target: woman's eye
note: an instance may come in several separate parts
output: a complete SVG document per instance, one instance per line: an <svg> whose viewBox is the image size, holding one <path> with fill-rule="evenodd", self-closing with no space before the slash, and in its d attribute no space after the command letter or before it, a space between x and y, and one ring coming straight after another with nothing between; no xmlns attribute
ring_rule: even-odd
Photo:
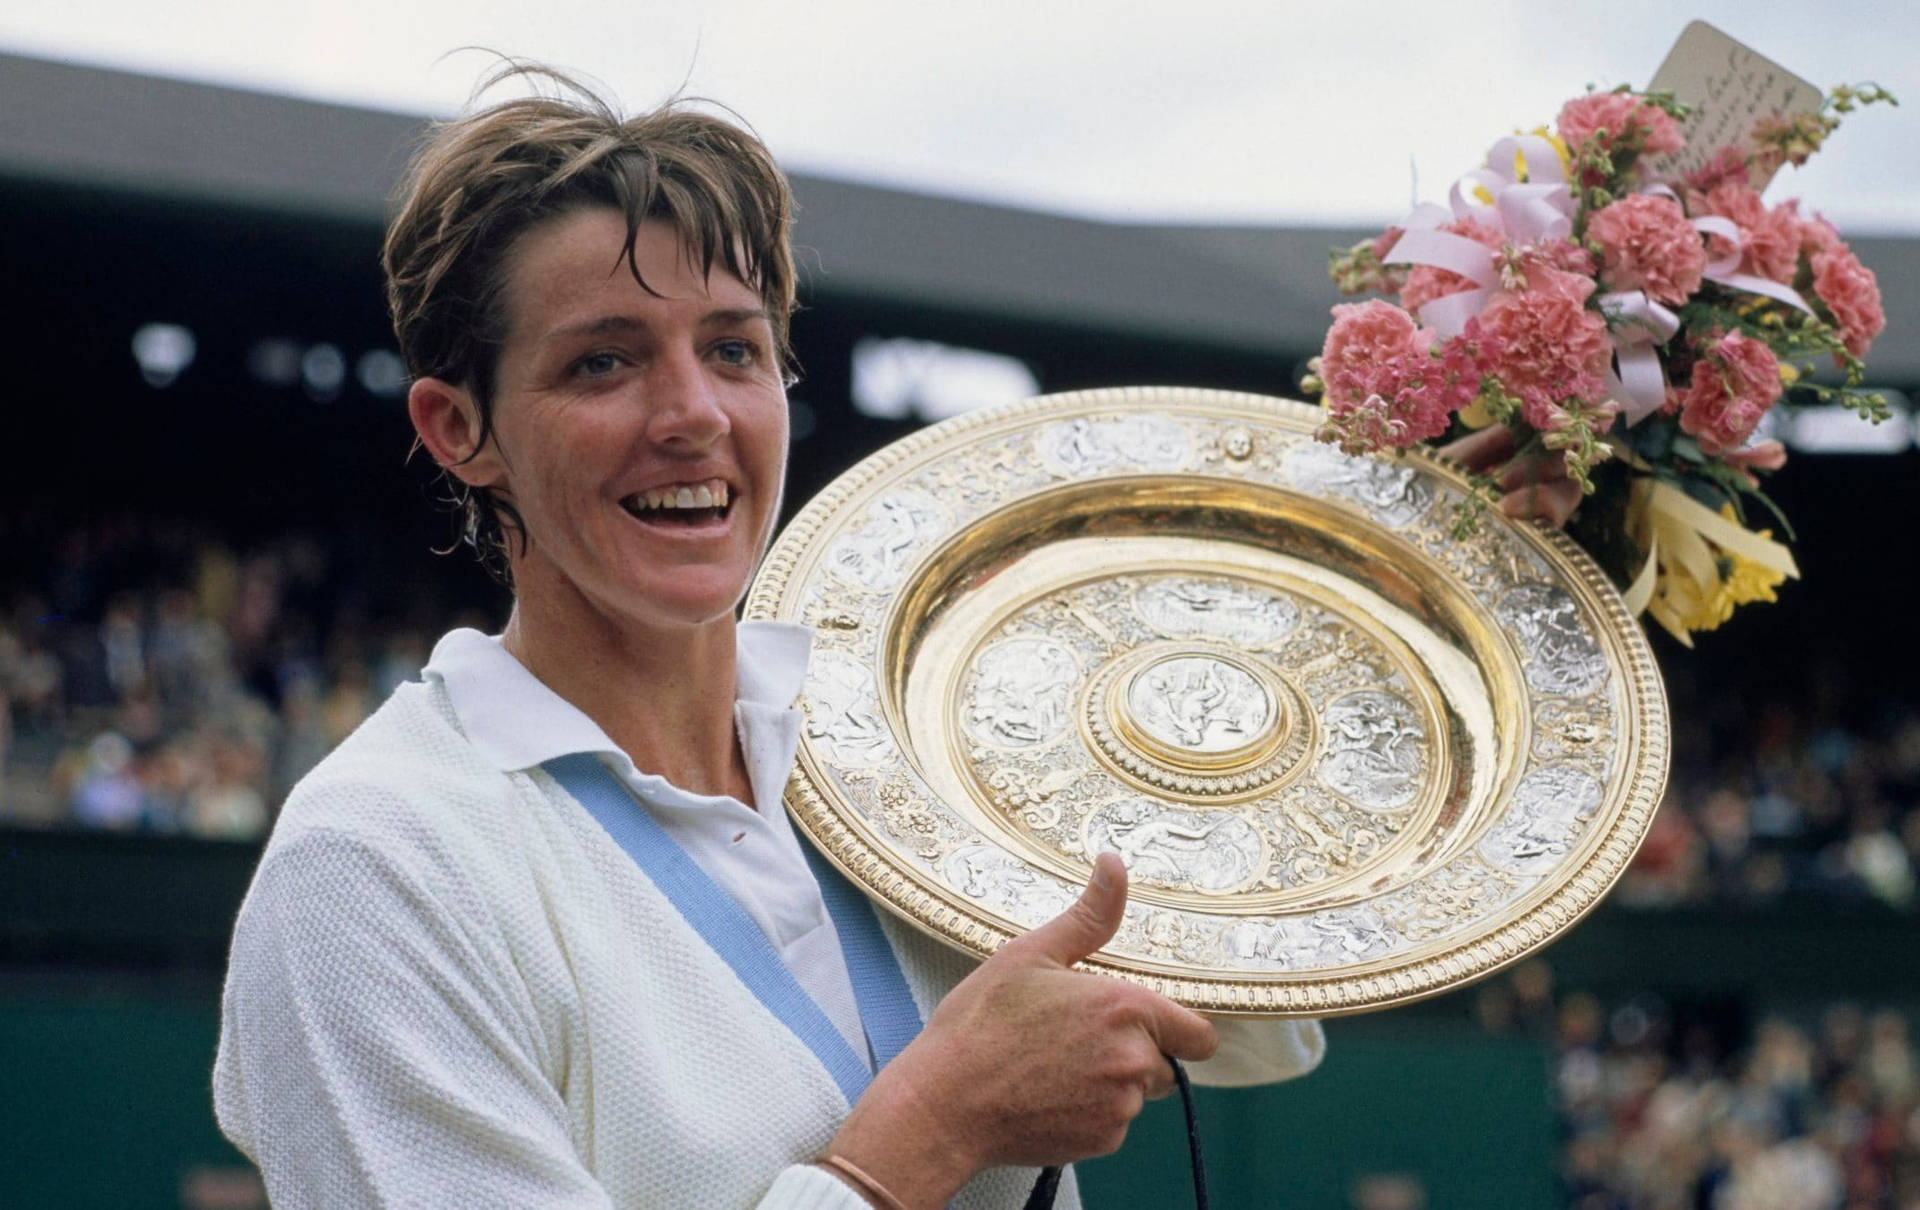
<svg viewBox="0 0 1920 1210"><path fill-rule="evenodd" d="M716 345L716 355L725 364L736 367L746 367L754 364L757 359L757 350L751 342L743 340L725 340Z"/></svg>
<svg viewBox="0 0 1920 1210"><path fill-rule="evenodd" d="M578 374L591 377L612 373L618 367L619 359L615 354L606 352L590 354L581 358L574 364L574 371Z"/></svg>

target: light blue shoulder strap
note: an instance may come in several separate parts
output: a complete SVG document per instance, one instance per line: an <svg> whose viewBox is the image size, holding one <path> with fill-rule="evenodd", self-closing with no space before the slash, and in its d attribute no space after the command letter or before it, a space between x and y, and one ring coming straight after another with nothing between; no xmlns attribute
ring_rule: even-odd
<svg viewBox="0 0 1920 1210"><path fill-rule="evenodd" d="M892 947L885 936L869 899L809 843L802 839L801 847L814 873L835 928L854 987L857 1003L878 1071L900 1053L920 1032L924 1023Z"/></svg>
<svg viewBox="0 0 1920 1210"><path fill-rule="evenodd" d="M596 820L766 1008L809 1048L831 1075L851 1106L871 1082L872 1071L795 979L758 925L679 845L596 756L583 753L553 759L541 766ZM803 842L840 940L876 1066L883 1066L917 1035L922 1023L896 958L864 897Z"/></svg>

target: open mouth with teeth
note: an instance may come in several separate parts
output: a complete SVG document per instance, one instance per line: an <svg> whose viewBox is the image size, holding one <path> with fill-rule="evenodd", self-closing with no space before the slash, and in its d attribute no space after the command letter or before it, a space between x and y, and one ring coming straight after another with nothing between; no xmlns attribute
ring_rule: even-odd
<svg viewBox="0 0 1920 1210"><path fill-rule="evenodd" d="M620 501L627 512L641 521L691 527L725 520L730 508L731 494L725 480L715 479L693 484L677 484L636 493Z"/></svg>

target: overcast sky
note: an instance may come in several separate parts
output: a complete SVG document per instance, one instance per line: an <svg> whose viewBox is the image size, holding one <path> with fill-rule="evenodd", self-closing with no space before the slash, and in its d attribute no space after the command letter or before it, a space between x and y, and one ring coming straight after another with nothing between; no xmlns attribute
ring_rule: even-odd
<svg viewBox="0 0 1920 1210"><path fill-rule="evenodd" d="M1081 0L821 0L345 0L304 6L261 0L16 0L0 8L0 49L411 112L446 115L459 109L488 59L456 48L479 45L589 73L635 109L680 89L725 101L757 127L789 168L1096 217L1193 222L1379 223L1405 212L1417 172L1422 198L1433 201L1503 133L1544 123L1588 84L1646 83L1688 18L1702 17L1820 86L1873 78L1908 98L1908 108L1859 113L1812 166L1782 174L1770 197L1800 196L1852 233L1920 233L1920 6L1912 1L1770 5L1712 0L1683 8L1640 0L1571 4L1523 0L1419 4Z"/></svg>

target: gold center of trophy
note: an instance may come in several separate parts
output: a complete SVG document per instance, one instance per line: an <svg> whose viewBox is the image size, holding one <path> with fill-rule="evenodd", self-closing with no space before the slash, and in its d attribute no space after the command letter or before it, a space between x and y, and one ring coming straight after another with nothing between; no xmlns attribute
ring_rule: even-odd
<svg viewBox="0 0 1920 1210"><path fill-rule="evenodd" d="M1113 662L1090 680L1083 719L1093 747L1112 769L1135 783L1194 801L1248 796L1266 790L1290 771L1304 753L1306 734L1299 725L1304 704L1275 672L1261 663L1216 646L1188 641L1150 647Z"/></svg>
<svg viewBox="0 0 1920 1210"><path fill-rule="evenodd" d="M1115 713L1118 732L1145 753L1173 765L1200 771L1217 771L1249 764L1284 722L1284 712L1271 686L1257 673L1239 661L1209 653L1170 654L1147 663L1117 684L1109 708Z"/></svg>

